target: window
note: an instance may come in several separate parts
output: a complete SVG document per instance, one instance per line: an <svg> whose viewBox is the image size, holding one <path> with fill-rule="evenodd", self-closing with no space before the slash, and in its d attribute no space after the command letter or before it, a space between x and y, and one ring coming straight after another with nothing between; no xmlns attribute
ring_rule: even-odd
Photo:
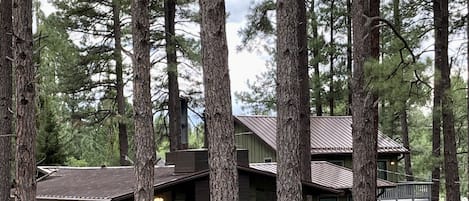
<svg viewBox="0 0 469 201"><path fill-rule="evenodd" d="M377 162L378 172L378 178L382 179L387 180L387 161L379 161Z"/></svg>
<svg viewBox="0 0 469 201"><path fill-rule="evenodd" d="M267 163L268 163L272 162L272 158L270 157L266 157L265 159L264 157L264 162Z"/></svg>

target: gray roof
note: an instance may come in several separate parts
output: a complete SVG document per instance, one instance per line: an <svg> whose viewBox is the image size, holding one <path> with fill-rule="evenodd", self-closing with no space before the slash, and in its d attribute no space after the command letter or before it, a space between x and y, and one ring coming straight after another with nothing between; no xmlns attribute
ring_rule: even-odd
<svg viewBox="0 0 469 201"><path fill-rule="evenodd" d="M352 153L352 116L313 116L310 118L311 126L311 154L323 154ZM245 126L276 151L276 117L268 116L235 116L235 121ZM378 153L405 153L409 151L401 144L398 143L380 132L378 134Z"/></svg>
<svg viewBox="0 0 469 201"><path fill-rule="evenodd" d="M312 161L311 164L312 182L320 185L336 189L351 189L353 185L353 173L350 169L340 166L324 161ZM276 163L252 163L249 167L260 170L275 173L277 172L277 167ZM394 183L380 179L377 179L378 188L391 187L397 186Z"/></svg>
<svg viewBox="0 0 469 201"><path fill-rule="evenodd" d="M108 201L116 198L128 195L133 193L134 179L134 172L133 167L89 167L85 168L69 167L39 167L45 172L49 170L50 174L47 178L40 181L37 186L37 199L65 200ZM197 174L174 174L174 167L170 166L164 167L155 167L155 187L161 187L186 178L197 176Z"/></svg>
<svg viewBox="0 0 469 201"><path fill-rule="evenodd" d="M132 198L133 194L134 180L134 170L132 166L122 167L85 167L81 168L77 167L72 167L42 166L37 168L43 173L47 173L46 177L38 182L37 187L37 199L44 200L89 201L111 201ZM208 177L208 170L204 170L193 173L174 173L174 166L164 166L160 167L155 167L155 190L163 190L168 187L203 177ZM343 192L342 190L309 182L303 182L304 185L326 193L334 193L339 194ZM238 170L253 174L271 177L276 177L276 173L248 167L238 166Z"/></svg>

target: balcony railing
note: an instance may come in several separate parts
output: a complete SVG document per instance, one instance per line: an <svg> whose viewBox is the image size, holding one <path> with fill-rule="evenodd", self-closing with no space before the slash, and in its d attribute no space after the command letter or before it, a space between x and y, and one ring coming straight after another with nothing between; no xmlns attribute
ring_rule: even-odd
<svg viewBox="0 0 469 201"><path fill-rule="evenodd" d="M397 183L397 186L394 188L387 188L380 192L381 195L379 196L378 201L431 201L431 188L432 182L406 182L404 183Z"/></svg>

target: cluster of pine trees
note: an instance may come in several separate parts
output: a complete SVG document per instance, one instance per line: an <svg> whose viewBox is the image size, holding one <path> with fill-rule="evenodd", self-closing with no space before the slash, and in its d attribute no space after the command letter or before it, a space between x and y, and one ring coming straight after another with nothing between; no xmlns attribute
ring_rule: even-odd
<svg viewBox="0 0 469 201"><path fill-rule="evenodd" d="M8 200L12 185L16 188L15 200L34 200L35 165L71 165L75 166L128 165L135 161L137 180L136 200L150 200L152 196L153 165L157 160L155 152L201 146L199 133L208 133L205 142L209 150L211 200L238 200L236 162L225 28L225 0L168 0L162 1L144 0L52 0L58 11L47 16L40 10L40 1L22 0L0 0L0 181L1 185L0 200ZM468 191L469 185L460 185L460 175L467 175L461 167L469 168L468 148L469 144L469 84L462 75L464 63L460 42L450 43L466 31L469 39L468 2L440 0L426 1L397 0L382 2L375 0L336 1L332 0L262 0L254 2L247 17L248 23L240 32L244 48L250 50L258 48L271 54L268 70L249 83L250 91L235 93L251 114L266 114L276 112L279 125L277 138L278 148L277 200L302 200L301 181L310 179L309 164L309 115L353 115L354 200L376 200L377 129L402 142L411 152L404 157L404 178L410 181L430 177L434 183L432 197L437 201L441 191L448 201L460 200L461 190ZM188 143L180 137L181 96L188 98L190 110L198 117ZM189 31L200 25L200 34ZM457 50L451 58L449 50ZM11 172L16 175L12 183ZM197 123L205 121L205 127Z"/></svg>
<svg viewBox="0 0 469 201"><path fill-rule="evenodd" d="M404 144L411 152L404 156L402 173L397 173L401 180L434 181L433 198L445 197L449 200L459 200L460 192L468 190L467 168L468 136L467 84L464 72L468 71L465 63L467 52L464 48L466 39L467 8L468 1L417 1L397 0L381 2L377 1L332 1L310 0L305 2L307 10L307 31L308 57L310 101L312 113L318 116L327 115L354 115L354 137L359 137L358 131L371 138L378 128L386 134ZM251 7L247 25L240 31L244 49L270 52L272 56L268 64L269 68L253 81L249 81L249 90L235 93L246 111L256 114L279 114L276 104L280 103L274 89L280 81L274 79L275 69L279 67L279 52L273 45L280 27L279 22L275 20L276 2L269 0L258 1ZM361 143L369 147L364 150L373 150L377 139L354 139L354 152L360 153L355 146ZM377 158L373 155L354 156L354 160L362 160L368 158ZM360 130L358 124L363 124L371 130ZM361 115L366 122L355 122ZM368 200L361 196L359 200ZM369 178L362 182L370 182Z"/></svg>

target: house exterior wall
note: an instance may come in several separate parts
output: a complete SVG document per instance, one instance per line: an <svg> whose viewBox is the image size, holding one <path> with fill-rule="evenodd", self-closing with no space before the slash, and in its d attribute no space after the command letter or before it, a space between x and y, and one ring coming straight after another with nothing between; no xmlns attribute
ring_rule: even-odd
<svg viewBox="0 0 469 201"><path fill-rule="evenodd" d="M257 163L266 162L265 159L271 159L273 163L276 159L276 155L275 150L265 143L258 137L251 132L246 128L237 124L235 127L235 137L236 145L238 149L245 149L249 150L249 163Z"/></svg>
<svg viewBox="0 0 469 201"><path fill-rule="evenodd" d="M264 160L270 158L273 160L270 162L276 162L276 153L274 149L269 146L258 137L245 127L239 124L235 124L235 136L236 144L237 148L247 149L249 152L249 163L258 163L267 162ZM352 169L352 154L324 154L322 155L312 155L311 158L312 161L327 161L335 164L339 164L343 166ZM397 172L398 168L398 161L399 154L378 154L378 161L382 161L386 163L386 170L390 172ZM386 173L386 180L393 182L397 182L399 179L396 174ZM390 164L394 161L394 165Z"/></svg>

